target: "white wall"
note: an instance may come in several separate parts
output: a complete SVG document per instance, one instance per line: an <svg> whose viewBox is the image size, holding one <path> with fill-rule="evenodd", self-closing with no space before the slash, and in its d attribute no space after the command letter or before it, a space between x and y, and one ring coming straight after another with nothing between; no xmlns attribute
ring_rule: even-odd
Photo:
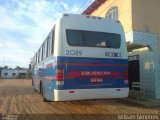
<svg viewBox="0 0 160 120"><path fill-rule="evenodd" d="M20 70L16 69L2 69L1 73L1 77L4 78L15 78L19 76L19 73L26 73L27 75L27 69ZM13 76L13 73L15 73L15 76ZM7 73L7 75L4 74Z"/></svg>
<svg viewBox="0 0 160 120"><path fill-rule="evenodd" d="M134 52L130 53L129 55L139 54L140 56L140 81L147 82L148 82L150 86L148 86L148 90L146 92L148 95L150 91L151 93L151 94L147 96L154 98L155 99L160 99L160 65L159 58L160 60L158 48L159 35L150 33L146 33L133 31L132 32L126 33L126 40L132 43L136 43L144 45L149 45L151 49L150 51L136 52L138 53Z"/></svg>

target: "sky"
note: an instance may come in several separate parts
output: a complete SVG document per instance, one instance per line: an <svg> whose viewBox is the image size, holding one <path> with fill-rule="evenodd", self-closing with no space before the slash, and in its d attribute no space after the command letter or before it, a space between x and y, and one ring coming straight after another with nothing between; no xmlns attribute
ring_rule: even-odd
<svg viewBox="0 0 160 120"><path fill-rule="evenodd" d="M6 65L12 68L14 68L17 66L24 67L28 67L28 63L29 64L31 59L40 46L43 41L54 25L55 22L60 15L64 13L71 13L80 14L95 0L0 0L0 66L4 66Z"/></svg>

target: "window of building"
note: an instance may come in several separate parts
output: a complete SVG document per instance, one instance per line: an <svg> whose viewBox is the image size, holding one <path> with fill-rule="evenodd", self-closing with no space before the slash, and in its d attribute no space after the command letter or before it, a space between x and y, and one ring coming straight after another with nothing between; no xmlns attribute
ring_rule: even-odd
<svg viewBox="0 0 160 120"><path fill-rule="evenodd" d="M107 13L106 16L108 19L118 20L118 7L117 7L113 6L115 7L110 8Z"/></svg>
<svg viewBox="0 0 160 120"><path fill-rule="evenodd" d="M4 73L5 76L9 75L7 74L9 73Z"/></svg>
<svg viewBox="0 0 160 120"><path fill-rule="evenodd" d="M15 75L16 77L16 73L12 73L13 78Z"/></svg>

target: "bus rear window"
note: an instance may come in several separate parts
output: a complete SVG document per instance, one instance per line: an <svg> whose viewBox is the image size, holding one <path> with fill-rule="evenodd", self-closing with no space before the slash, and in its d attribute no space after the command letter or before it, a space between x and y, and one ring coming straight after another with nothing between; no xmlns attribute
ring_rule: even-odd
<svg viewBox="0 0 160 120"><path fill-rule="evenodd" d="M120 34L111 33L97 32L91 31L75 30L68 29L66 30L67 40L68 44L72 46L76 46L93 47L98 47L115 48L119 48L120 46L121 38Z"/></svg>

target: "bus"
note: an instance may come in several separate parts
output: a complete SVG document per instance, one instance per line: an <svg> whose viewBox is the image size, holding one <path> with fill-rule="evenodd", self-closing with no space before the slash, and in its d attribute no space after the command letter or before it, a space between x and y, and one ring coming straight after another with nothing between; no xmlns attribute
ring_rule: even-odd
<svg viewBox="0 0 160 120"><path fill-rule="evenodd" d="M124 31L120 21L110 20L106 18L85 15L67 14L63 14L56 22L53 28L48 35L32 59L31 63L32 63L33 74L32 81L34 89L38 91L43 97L45 101L67 101L78 100L95 99L116 98L120 98L127 97L129 92L128 83L128 61L126 44Z"/></svg>

